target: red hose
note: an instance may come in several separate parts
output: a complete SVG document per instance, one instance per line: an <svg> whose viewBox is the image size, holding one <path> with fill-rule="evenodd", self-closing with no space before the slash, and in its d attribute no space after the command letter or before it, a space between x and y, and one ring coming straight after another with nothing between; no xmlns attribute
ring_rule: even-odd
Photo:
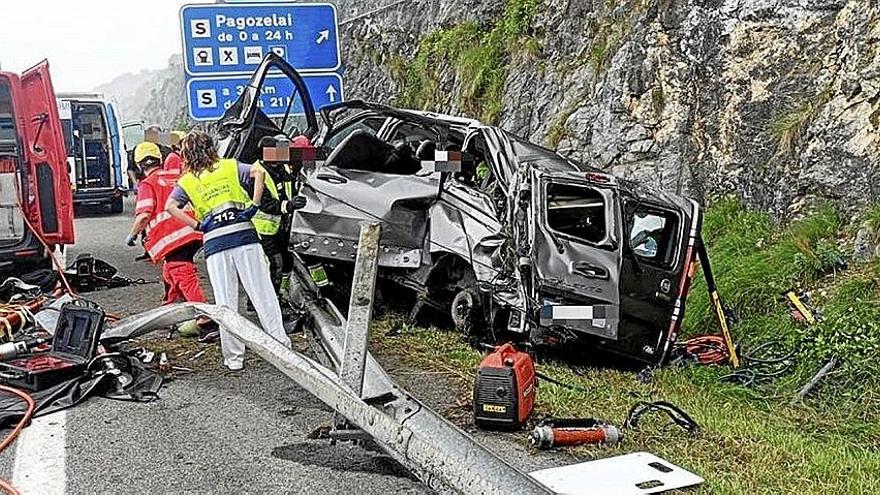
<svg viewBox="0 0 880 495"><path fill-rule="evenodd" d="M27 404L27 408L24 414L15 427L0 444L0 452L2 452L15 441L22 429L29 425L36 406L32 397L27 393L15 388L9 387L4 385L0 385L0 391L4 391L10 393L19 397ZM0 490L10 495L19 495L19 492L6 480L0 478Z"/></svg>

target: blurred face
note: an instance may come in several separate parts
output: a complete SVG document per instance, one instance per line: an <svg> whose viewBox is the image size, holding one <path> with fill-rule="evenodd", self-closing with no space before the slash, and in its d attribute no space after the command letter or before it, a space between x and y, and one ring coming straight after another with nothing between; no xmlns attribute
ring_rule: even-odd
<svg viewBox="0 0 880 495"><path fill-rule="evenodd" d="M271 164L284 163L290 161L290 148L288 142L281 142L273 146L267 147L263 147L262 152L263 154L262 161L267 164Z"/></svg>

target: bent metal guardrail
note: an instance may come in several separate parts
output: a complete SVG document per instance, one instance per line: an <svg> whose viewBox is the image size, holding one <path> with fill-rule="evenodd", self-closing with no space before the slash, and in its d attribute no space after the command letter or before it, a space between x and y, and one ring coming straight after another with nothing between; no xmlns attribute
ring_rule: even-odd
<svg viewBox="0 0 880 495"><path fill-rule="evenodd" d="M548 494L553 492L484 448L471 437L398 387L371 356L367 356L364 384L365 398L361 398L334 372L315 361L282 345L245 318L228 308L204 304L187 303L161 307L124 319L101 335L104 342L118 342L203 315L209 316L242 341L250 349L371 437L384 450L430 487L440 492L471 494ZM342 351L344 321L329 301L314 296L305 303L312 320L312 330L328 352L330 360L338 364ZM303 292L309 292L306 281L297 288Z"/></svg>

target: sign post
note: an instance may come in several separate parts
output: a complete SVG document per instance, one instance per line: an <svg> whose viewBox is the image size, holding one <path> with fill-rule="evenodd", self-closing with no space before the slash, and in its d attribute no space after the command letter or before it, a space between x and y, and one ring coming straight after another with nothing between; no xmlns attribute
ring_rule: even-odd
<svg viewBox="0 0 880 495"><path fill-rule="evenodd" d="M335 5L327 3L229 3L186 5L180 11L181 25L184 48L184 63L190 116L196 120L217 120L238 97L255 69L267 53L272 52L283 58L302 74L308 86L316 109L341 100L344 90L341 77L338 73L340 66L337 15ZM261 98L261 108L268 117L280 117L286 113L293 87L284 77L270 75ZM302 111L297 102L293 102L292 115Z"/></svg>

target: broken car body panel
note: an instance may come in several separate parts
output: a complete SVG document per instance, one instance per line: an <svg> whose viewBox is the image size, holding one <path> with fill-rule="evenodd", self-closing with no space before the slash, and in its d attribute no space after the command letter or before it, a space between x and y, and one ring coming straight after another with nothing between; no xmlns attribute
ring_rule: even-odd
<svg viewBox="0 0 880 495"><path fill-rule="evenodd" d="M489 335L513 331L541 346L584 341L608 351L653 364L663 362L679 328L694 258L693 245L699 232L700 210L695 202L612 176L474 120L353 101L336 104L322 110L323 129L312 133L313 114L305 116L308 132L324 159L303 170L306 177L302 191L309 203L294 218L290 241L299 255L341 263L353 263L361 223L381 220L380 275L417 291L420 303L450 312L457 323L474 315ZM227 113L220 126L235 145L225 155L249 161L257 154L254 136L285 132L285 127L265 118L246 93ZM282 60L268 56L252 80L257 91L267 68L276 66L295 81L299 76ZM461 168L449 171L436 162L442 151L461 152Z"/></svg>

